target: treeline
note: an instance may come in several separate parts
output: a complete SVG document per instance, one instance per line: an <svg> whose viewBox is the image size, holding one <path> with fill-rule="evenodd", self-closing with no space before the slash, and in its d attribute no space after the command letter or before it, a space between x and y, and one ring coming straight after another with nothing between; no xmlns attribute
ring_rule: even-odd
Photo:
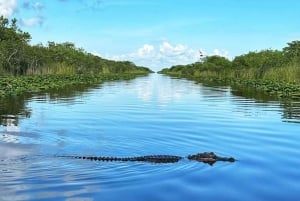
<svg viewBox="0 0 300 201"><path fill-rule="evenodd" d="M300 41L292 41L285 47L281 50L266 50L251 52L236 57L231 61L226 58L218 56L208 56L195 63L187 65L178 65L163 69L159 73L175 76L188 78L204 82L206 81L213 82L224 83L227 85L236 86L240 88L247 87L266 92L270 94L275 94L280 97L291 97L300 98Z"/></svg>
<svg viewBox="0 0 300 201"><path fill-rule="evenodd" d="M16 76L23 75L36 75L69 74L77 74L90 73L94 74L121 73L147 73L151 72L148 68L136 66L134 63L127 61L113 61L101 58L85 51L81 48L77 48L74 44L69 42L61 43L50 42L46 45L39 44L37 45L30 45L31 38L30 34L21 30L17 26L17 20L15 19L9 20L0 15L0 75L12 75Z"/></svg>
<svg viewBox="0 0 300 201"><path fill-rule="evenodd" d="M200 61L189 65L177 65L170 68L166 68L160 71L161 73L179 76L189 77L212 78L232 78L248 80L258 79L292 83L300 83L300 41L293 41L287 44L289 45L281 50L265 50L247 53L236 57L231 61L226 58L218 56L207 56Z"/></svg>

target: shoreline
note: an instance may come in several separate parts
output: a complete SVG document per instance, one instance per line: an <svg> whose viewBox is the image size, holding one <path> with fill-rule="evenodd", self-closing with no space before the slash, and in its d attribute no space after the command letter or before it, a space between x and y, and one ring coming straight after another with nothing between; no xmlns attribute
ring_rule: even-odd
<svg viewBox="0 0 300 201"><path fill-rule="evenodd" d="M19 76L6 76L0 77L0 99L9 96L16 96L20 95L24 93L31 93L44 91L52 89L60 89L72 85L87 85L100 84L104 82L118 80L128 80L136 78L136 77L148 75L150 73L126 73L122 74L81 74L59 75L41 75Z"/></svg>
<svg viewBox="0 0 300 201"><path fill-rule="evenodd" d="M179 73L175 73L163 72L165 73L161 73L161 74L173 77L181 78L185 78L191 80L199 82L208 83L220 84L230 86L234 88L234 87L245 88L251 88L251 89L259 91L271 96L275 96L279 98L286 99L300 99L300 84L295 83L291 83L279 81L259 79L241 79L221 77L216 77L190 76L186 76L182 75Z"/></svg>

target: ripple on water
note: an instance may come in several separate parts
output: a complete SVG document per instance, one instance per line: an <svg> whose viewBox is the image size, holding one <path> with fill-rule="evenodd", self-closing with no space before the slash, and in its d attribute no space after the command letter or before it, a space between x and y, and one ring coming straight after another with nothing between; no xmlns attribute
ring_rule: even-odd
<svg viewBox="0 0 300 201"><path fill-rule="evenodd" d="M0 168L1 174L0 183L5 185L0 190L0 199L15 200L95 200L99 198L106 200L195 200L296 200L298 196L300 175L298 170L300 153L299 134L299 126L297 117L298 103L281 103L277 101L265 101L239 96L229 87L206 86L186 80L172 79L157 74L128 81L103 84L93 89L87 89L61 97L58 92L54 94L36 95L25 101L27 110L31 110L31 115L19 119L17 114L1 114L1 117L13 117L13 123L18 129L13 131L4 126L0 127L1 138L0 143ZM238 161L234 163L217 163L212 166L198 162L183 160L173 164L158 164L131 162L104 162L52 157L56 154L69 155L134 156L160 154L184 156L205 151L214 151L218 155L235 157Z"/></svg>

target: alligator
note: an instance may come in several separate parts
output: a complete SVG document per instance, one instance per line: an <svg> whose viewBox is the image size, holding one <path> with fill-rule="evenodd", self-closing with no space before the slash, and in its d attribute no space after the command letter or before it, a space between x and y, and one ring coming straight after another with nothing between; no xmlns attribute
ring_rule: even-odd
<svg viewBox="0 0 300 201"><path fill-rule="evenodd" d="M77 159L81 159L97 161L107 161L105 162L114 161L128 161L141 162L162 163L175 163L182 159L187 158L188 160L192 160L209 164L209 165L213 165L214 163L218 161L230 162L234 162L237 160L232 157L222 157L218 156L213 152L204 152L202 153L198 153L193 155L189 155L185 157L173 155L149 155L133 157L116 157L94 156L90 156L68 155L56 155L56 157L64 157Z"/></svg>

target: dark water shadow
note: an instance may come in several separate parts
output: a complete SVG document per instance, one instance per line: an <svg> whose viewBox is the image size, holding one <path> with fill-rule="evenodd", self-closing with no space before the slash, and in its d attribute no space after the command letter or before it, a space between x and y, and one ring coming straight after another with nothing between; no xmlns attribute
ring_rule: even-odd
<svg viewBox="0 0 300 201"><path fill-rule="evenodd" d="M20 119L30 118L32 113L31 108L28 107L28 102L32 101L32 100L40 102L44 102L65 103L71 105L77 103L84 103L80 97L85 97L89 91L99 87L102 85L72 85L74 86L69 86L62 89L53 89L41 92L29 93L24 93L18 96L12 96L0 98L0 126L9 127L18 126Z"/></svg>
<svg viewBox="0 0 300 201"><path fill-rule="evenodd" d="M199 81L194 81L198 84L202 84L203 86L210 87L228 87L230 90L230 94L233 96L238 97L242 97L248 99L250 99L257 103L274 103L279 104L280 108L282 108L281 112L282 114L282 121L285 122L296 123L300 123L300 100L289 98L281 98L273 94L271 94L248 87L232 86L225 82L211 82L207 81L203 82L198 80Z"/></svg>

